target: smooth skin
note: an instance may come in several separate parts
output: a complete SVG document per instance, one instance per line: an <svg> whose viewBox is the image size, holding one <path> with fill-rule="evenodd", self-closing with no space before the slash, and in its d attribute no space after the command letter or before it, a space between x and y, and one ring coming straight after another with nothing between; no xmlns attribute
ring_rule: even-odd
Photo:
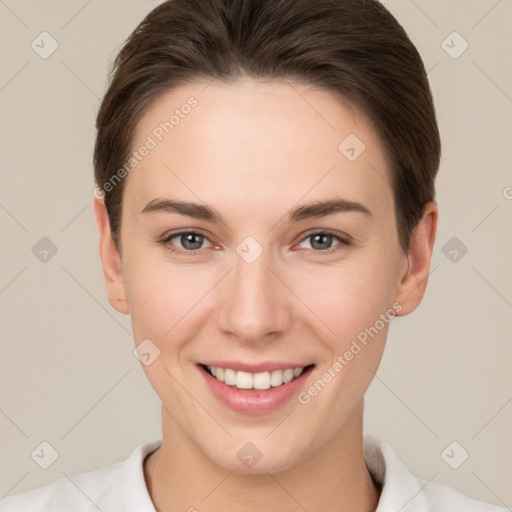
<svg viewBox="0 0 512 512"><path fill-rule="evenodd" d="M306 405L293 398L272 413L256 415L235 412L218 402L204 382L197 364L206 360L289 361L301 366L316 364L302 387L306 392L349 347L354 338L398 302L401 317L416 309L426 290L439 210L434 202L427 204L406 254L401 249L398 240L390 173L381 142L369 118L325 91L295 82L242 79L233 84L194 82L172 90L155 102L137 125L132 149L140 148L154 129L192 96L199 102L125 178L121 235L121 256L113 242L103 199L95 198L94 205L100 240L100 252L110 304L119 312L131 315L135 344L150 338L161 354L143 370L162 402L162 446L144 462L144 473L151 497L158 512L199 511L252 511L367 512L376 510L380 493L365 465L363 453L363 399L382 358L389 323ZM287 213L301 204L341 197L364 205L372 214L348 211L287 224ZM151 200L170 198L210 205L222 215L223 223L167 212L140 213ZM352 162L337 147L352 133L365 143L366 150ZM264 251L250 264L237 254L238 245L250 235ZM249 441L263 454L255 465L249 468L235 454ZM170 236L181 230L198 232L195 238ZM311 237L311 231L333 234L333 238Z"/></svg>

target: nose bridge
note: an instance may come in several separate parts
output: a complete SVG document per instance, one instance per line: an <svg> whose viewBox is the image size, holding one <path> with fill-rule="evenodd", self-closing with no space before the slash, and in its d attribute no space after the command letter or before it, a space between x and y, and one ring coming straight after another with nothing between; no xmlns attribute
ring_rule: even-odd
<svg viewBox="0 0 512 512"><path fill-rule="evenodd" d="M263 338L268 334L285 330L288 326L290 317L289 302L286 297L285 289L280 281L268 267L273 267L270 251L264 251L262 246L257 247L253 240L246 240L237 247L237 253L234 258L234 267L227 277L227 285L223 292L225 296L220 299L221 304L219 317L220 327L224 332L234 334L242 341L257 341Z"/></svg>

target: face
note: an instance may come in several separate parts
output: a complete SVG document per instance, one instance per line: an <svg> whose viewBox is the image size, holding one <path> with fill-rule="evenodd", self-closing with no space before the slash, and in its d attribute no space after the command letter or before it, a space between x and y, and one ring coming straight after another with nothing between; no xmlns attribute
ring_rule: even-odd
<svg viewBox="0 0 512 512"><path fill-rule="evenodd" d="M284 470L309 456L338 433L359 404L380 362L391 317L411 312L422 297L433 233L420 236L408 255L402 252L398 241L390 172L379 137L368 119L327 92L294 83L279 82L265 83L248 79L231 85L194 83L172 90L154 104L137 125L133 148L151 147L125 179L121 235L122 256L117 276L114 263L117 254L105 235L102 255L111 303L120 311L131 315L135 344L143 346L147 363L144 371L163 404L164 415L212 462L232 471L251 472ZM256 378L264 388L268 384L265 370L306 368L298 378L267 390L238 390L209 376L202 364L264 375ZM263 454L260 462L251 470L236 453L249 441ZM246 376L230 372L242 387ZM172 127L163 125L177 111ZM97 216L104 208L97 199ZM178 202L198 204L179 207Z"/></svg>

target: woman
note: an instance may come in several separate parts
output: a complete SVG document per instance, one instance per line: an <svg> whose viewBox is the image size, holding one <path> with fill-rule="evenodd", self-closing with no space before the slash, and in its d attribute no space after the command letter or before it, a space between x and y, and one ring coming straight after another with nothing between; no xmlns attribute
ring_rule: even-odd
<svg viewBox="0 0 512 512"><path fill-rule="evenodd" d="M155 8L133 32L116 59L109 88L99 109L94 160L97 189L94 205L100 240L100 252L110 303L118 311L131 316L137 354L151 384L162 401L162 440L141 444L125 461L5 499L0 510L202 511L251 510L310 511L491 511L504 509L475 500L439 483L418 481L383 440L363 435L363 397L380 364L391 318L411 313L425 293L438 216L434 186L440 159L440 140L431 93L421 57L395 18L376 0L170 0Z"/></svg>

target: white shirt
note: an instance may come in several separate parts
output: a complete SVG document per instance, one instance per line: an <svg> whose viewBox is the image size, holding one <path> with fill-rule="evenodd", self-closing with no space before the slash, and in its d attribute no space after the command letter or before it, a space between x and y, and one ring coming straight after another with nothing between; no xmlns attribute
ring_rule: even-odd
<svg viewBox="0 0 512 512"><path fill-rule="evenodd" d="M8 496L0 501L0 512L99 512L156 512L146 487L143 470L143 459L160 446L162 440L157 439L139 445L126 460L103 467L99 469L70 476L72 482L65 477L44 486L15 495ZM432 482L428 483L413 476L398 456L386 442L373 436L364 435L364 458L369 471L380 484L382 489L380 498L376 512L504 512L508 509L473 499L443 484ZM200 503L190 505L201 511Z"/></svg>

